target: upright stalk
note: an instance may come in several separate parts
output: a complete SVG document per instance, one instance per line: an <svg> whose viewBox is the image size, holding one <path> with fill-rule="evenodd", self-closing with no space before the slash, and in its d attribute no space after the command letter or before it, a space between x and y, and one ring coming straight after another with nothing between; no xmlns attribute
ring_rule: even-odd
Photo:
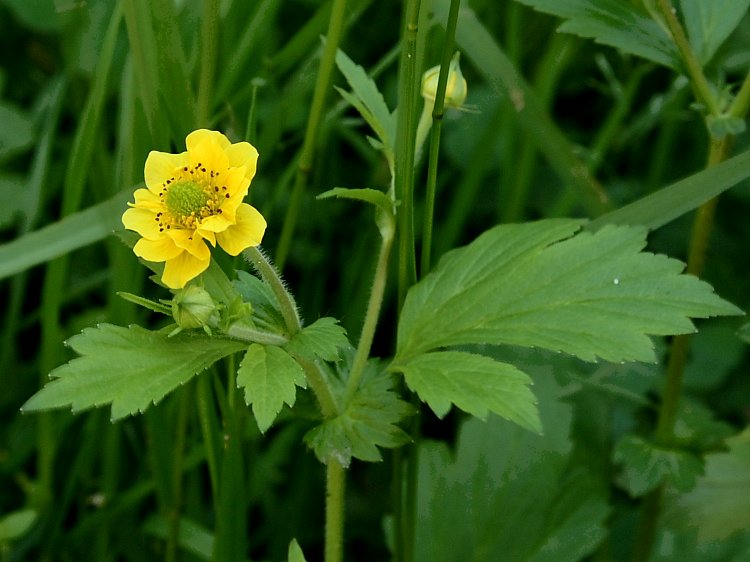
<svg viewBox="0 0 750 562"><path fill-rule="evenodd" d="M201 62L197 101L197 126L208 126L211 115L212 106L213 88L215 80L215 71L218 46L219 8L219 0L203 0L203 8L201 34Z"/></svg>
<svg viewBox="0 0 750 562"><path fill-rule="evenodd" d="M421 0L408 0L404 11L404 24L399 74L398 113L394 183L396 197L401 203L398 214L399 264L398 285L399 309L403 303L407 290L416 280L416 273L413 204L415 146L417 120L418 116L417 103L419 92L417 70L417 38Z"/></svg>
<svg viewBox="0 0 750 562"><path fill-rule="evenodd" d="M429 150L427 184L425 200L425 213L423 223L423 231L420 276L424 277L430 270L432 247L432 238L437 172L437 167L444 110L445 96L451 59L453 53L455 32L460 4L460 0L451 0L446 30L446 36L444 44L435 102L432 114L433 124L431 133Z"/></svg>
<svg viewBox="0 0 750 562"><path fill-rule="evenodd" d="M287 259L298 216L302 203L308 180L312 168L316 142L325 104L326 97L329 89L336 56L343 29L347 0L334 0L323 54L315 86L311 108L300 157L297 166L295 181L286 214L276 254L276 261L281 270Z"/></svg>
<svg viewBox="0 0 750 562"><path fill-rule="evenodd" d="M389 261L395 233L395 222L392 216L381 216L379 222L381 237L381 244L373 282L360 338L347 382L343 403L345 405L351 400L359 386L371 348L383 299L387 278L388 263ZM385 211L376 211L385 215Z"/></svg>
<svg viewBox="0 0 750 562"><path fill-rule="evenodd" d="M335 459L330 459L326 467L326 518L325 541L325 562L342 562L343 558L344 499L345 495L345 470Z"/></svg>

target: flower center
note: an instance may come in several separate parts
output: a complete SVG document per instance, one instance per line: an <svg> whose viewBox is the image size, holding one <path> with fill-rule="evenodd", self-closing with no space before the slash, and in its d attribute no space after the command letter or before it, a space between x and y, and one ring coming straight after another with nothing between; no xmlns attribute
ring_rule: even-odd
<svg viewBox="0 0 750 562"><path fill-rule="evenodd" d="M201 211L209 200L208 196L200 184L194 181L188 180L182 180L172 184L166 194L165 203L169 211L177 218L183 219L190 216L201 216Z"/></svg>

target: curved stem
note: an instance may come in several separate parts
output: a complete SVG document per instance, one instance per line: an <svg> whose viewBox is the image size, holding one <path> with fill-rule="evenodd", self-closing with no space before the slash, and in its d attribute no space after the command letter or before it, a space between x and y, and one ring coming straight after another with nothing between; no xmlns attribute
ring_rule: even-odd
<svg viewBox="0 0 750 562"><path fill-rule="evenodd" d="M347 404L354 395L360 383L371 348L383 299L387 277L388 264L395 232L395 222L392 216L382 216L380 221L381 243L375 274L360 338L347 382L343 403ZM378 210L376 211L385 215L385 211Z"/></svg>
<svg viewBox="0 0 750 562"><path fill-rule="evenodd" d="M278 267L282 270L287 258L308 179L312 168L316 141L322 118L326 98L330 85L336 54L340 41L344 24L347 0L334 0L323 54L317 78L300 158L297 165L297 171L295 181L276 253Z"/></svg>
<svg viewBox="0 0 750 562"><path fill-rule="evenodd" d="M292 336L301 330L302 325L293 296L287 289L277 270L259 247L251 247L243 251L243 256L252 263L261 276L270 287L274 294L279 305L288 332ZM339 411L339 407L332 390L318 364L300 357L294 357L303 369L320 405L322 414L326 418L334 417ZM257 335L273 335L258 331Z"/></svg>
<svg viewBox="0 0 750 562"><path fill-rule="evenodd" d="M446 36L443 48L442 59L437 88L435 103L432 113L433 123L429 150L427 183L425 203L425 214L423 224L422 248L421 259L420 276L424 277L430 270L432 247L432 238L437 172L437 165L444 112L444 106L446 89L454 43L460 0L451 0L446 30Z"/></svg>
<svg viewBox="0 0 750 562"><path fill-rule="evenodd" d="M325 536L325 562L341 562L343 557L344 498L345 492L345 470L336 460L330 459L326 467L326 513Z"/></svg>
<svg viewBox="0 0 750 562"><path fill-rule="evenodd" d="M704 104L711 115L717 115L721 113L718 101L702 69L701 65L691 47L683 27L679 21L670 0L658 0L658 5L661 13L684 62L689 77L694 87L698 101Z"/></svg>
<svg viewBox="0 0 750 562"><path fill-rule="evenodd" d="M296 304L293 297L287 289L277 270L259 247L250 247L243 251L243 256L252 263L258 272L270 287L274 294L278 303L287 329L291 335L301 330L301 323Z"/></svg>

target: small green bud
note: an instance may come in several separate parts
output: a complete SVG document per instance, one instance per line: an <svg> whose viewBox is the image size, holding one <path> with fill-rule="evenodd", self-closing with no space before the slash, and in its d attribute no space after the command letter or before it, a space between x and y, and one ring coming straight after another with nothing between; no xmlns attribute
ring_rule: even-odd
<svg viewBox="0 0 750 562"><path fill-rule="evenodd" d="M458 52L452 58L449 68L445 94L445 107L456 109L460 109L463 105L467 96L467 83L461 72L459 61L460 55ZM440 71L440 65L428 69L423 75L422 82L422 96L427 100L434 102L436 98Z"/></svg>
<svg viewBox="0 0 750 562"><path fill-rule="evenodd" d="M213 300L211 296L204 288L195 285L191 285L176 292L175 296L172 301L172 315L179 328L184 329L193 329L202 327L210 333L210 327L218 324L220 318L218 305Z"/></svg>

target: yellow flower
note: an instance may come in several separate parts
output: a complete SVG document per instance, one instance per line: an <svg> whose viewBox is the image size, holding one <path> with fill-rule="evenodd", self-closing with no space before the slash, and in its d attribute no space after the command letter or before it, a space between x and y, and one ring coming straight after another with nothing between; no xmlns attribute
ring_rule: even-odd
<svg viewBox="0 0 750 562"><path fill-rule="evenodd" d="M236 257L243 249L260 244L266 227L266 221L256 209L242 201L256 172L257 150L247 142L231 143L222 133L201 129L189 134L186 139L187 151L177 154L150 151L145 164L145 182L148 189L137 189L134 194L135 203L130 203L122 218L125 228L138 232L142 236L133 248L135 254L147 261L166 262L162 278L163 283L173 289L181 288L208 268L212 256L206 242L214 246L218 243L228 253Z"/></svg>

